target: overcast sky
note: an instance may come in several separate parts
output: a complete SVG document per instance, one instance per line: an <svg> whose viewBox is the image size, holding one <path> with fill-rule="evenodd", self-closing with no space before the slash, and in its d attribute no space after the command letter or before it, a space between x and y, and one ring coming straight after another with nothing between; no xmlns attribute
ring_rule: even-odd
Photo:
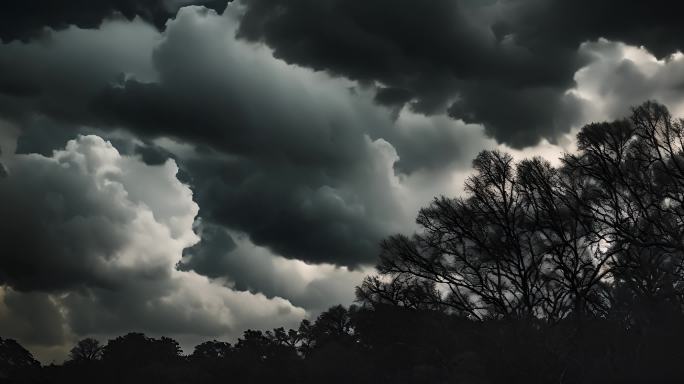
<svg viewBox="0 0 684 384"><path fill-rule="evenodd" d="M0 337L16 338L44 361L61 360L76 340L88 336L105 339L131 331L174 337L186 348L206 339L233 340L248 328L292 327L332 305L353 303L355 286L374 269L380 239L395 233L412 233L417 210L438 195L458 196L474 156L481 150L499 148L521 157L540 155L554 162L563 151L573 151L574 134L585 123L623 117L631 107L649 99L666 104L676 116L684 116L684 26L676 12L663 11L667 1L509 0L185 0L3 1L0 9Z"/></svg>

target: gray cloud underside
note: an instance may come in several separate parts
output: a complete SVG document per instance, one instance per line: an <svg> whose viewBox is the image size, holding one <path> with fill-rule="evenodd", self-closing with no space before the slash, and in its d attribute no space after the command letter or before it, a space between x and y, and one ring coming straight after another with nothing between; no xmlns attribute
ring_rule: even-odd
<svg viewBox="0 0 684 384"><path fill-rule="evenodd" d="M454 117L485 125L487 132L499 141L518 148L533 145L543 138L552 141L582 120L580 101L564 92L572 85L574 74L588 59L577 51L582 42L602 37L648 47L660 57L682 48L682 27L676 12L667 12L671 4L665 1L652 2L535 0L468 1L440 0L419 3L407 0L346 1L342 0L242 0L246 10L237 35L250 41L265 43L274 50L274 55L288 62L353 79L377 87L377 101L383 104L402 104L408 102L414 110L429 114L447 111Z"/></svg>
<svg viewBox="0 0 684 384"><path fill-rule="evenodd" d="M374 104L372 94L344 80L338 80L287 65L272 58L268 50L233 40L237 25L236 9L221 16L201 8L185 8L169 26L161 39L156 31L139 22L124 30L120 21L104 25L102 31L91 32L88 40L80 30L69 30L54 37L57 43L49 48L13 43L0 50L0 66L23 62L12 74L42 85L35 95L0 95L0 107L25 131L19 141L19 151L49 154L52 148L86 126L109 130L124 127L145 141L164 136L196 145L205 155L179 161L194 188L205 219L248 233L256 245L265 245L284 257L352 266L374 262L378 241L392 232L405 229L412 215L401 202L393 170L407 174L466 166L483 142L481 128L438 117L431 119L405 118ZM104 55L93 55L96 43L107 37L121 42L116 50ZM137 147L147 161L162 163L168 153L146 146ZM84 50L65 55L76 42Z"/></svg>
<svg viewBox="0 0 684 384"><path fill-rule="evenodd" d="M104 20L117 16L130 20L136 17L140 18L160 29L164 29L167 20L174 16L180 7L188 5L200 5L221 12L231 0L26 0L22 1L5 1L0 4L0 41L6 42L16 40L26 41L46 35L46 29L61 30L73 25L85 29L91 29L98 28Z"/></svg>

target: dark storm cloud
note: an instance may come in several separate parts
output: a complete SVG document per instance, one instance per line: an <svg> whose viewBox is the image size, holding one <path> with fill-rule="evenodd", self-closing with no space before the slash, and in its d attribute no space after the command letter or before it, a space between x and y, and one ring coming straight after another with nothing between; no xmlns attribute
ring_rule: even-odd
<svg viewBox="0 0 684 384"><path fill-rule="evenodd" d="M412 97L411 91L401 88L390 88L386 87L378 89L376 94L375 101L382 105L393 106L401 106L410 101Z"/></svg>
<svg viewBox="0 0 684 384"><path fill-rule="evenodd" d="M294 305L304 307L309 311L315 313L325 310L331 303L352 304L354 297L352 287L359 284L368 271L353 271L329 265L306 265L300 261L284 259L272 254L264 248L255 247L246 240L245 236L231 235L221 226L203 222L198 231L201 241L185 251L183 259L179 266L183 270L192 270L203 275L222 280L235 289L263 293L269 297L282 296L291 301Z"/></svg>
<svg viewBox="0 0 684 384"><path fill-rule="evenodd" d="M551 141L582 120L580 102L574 95L564 93L573 83L573 75L588 60L577 52L582 41L604 37L645 45L661 56L681 47L682 27L676 12L668 12L668 2L502 0L498 2L445 0L418 2L406 0L381 0L359 1L333 0L243 0L246 10L237 35L247 40L264 42L273 49L276 56L289 62L379 86L376 99L380 104L393 105L409 102L415 110L426 113L442 113L453 100L457 101L448 109L454 117L485 125L488 133L501 142L517 147L532 145L544 137Z"/></svg>
<svg viewBox="0 0 684 384"><path fill-rule="evenodd" d="M230 20L189 9L182 12L169 28L164 41L155 52L154 63L159 75L159 82L145 82L129 79L106 90L92 103L100 126L125 126L144 137L165 136L210 146L218 153L203 160L184 162L205 218L247 233L256 244L267 246L286 257L315 262L328 262L354 266L372 261L377 253L377 243L403 220L400 205L392 189L392 169L396 155L391 147L370 139L365 129L390 124L389 115L361 98L353 98L335 82L327 79L314 85L315 80L308 72L271 61L266 52L232 40L234 30Z"/></svg>
<svg viewBox="0 0 684 384"><path fill-rule="evenodd" d="M0 162L0 179L4 178L8 176L8 174L7 170L2 162ZM0 147L0 160L2 156L2 147Z"/></svg>
<svg viewBox="0 0 684 384"><path fill-rule="evenodd" d="M683 48L684 38L684 26L681 22L679 9L675 3L666 0L644 1L631 1L609 0L600 1L582 0L573 1L557 0L500 0L504 16L492 28L498 35L514 34L521 44L532 49L546 49L552 45L576 49L581 42L603 38L620 41L633 45L644 45L658 57L663 57Z"/></svg>
<svg viewBox="0 0 684 384"><path fill-rule="evenodd" d="M201 242L185 250L184 251L184 259L178 267L182 270L193 270L205 276L212 278L216 278L228 276L235 272L231 260L223 255L231 253L237 249L237 244L224 228L214 225L204 225L200 233ZM247 290L249 288L245 281L249 281L249 278L243 280L244 273L235 273L234 282L237 289Z"/></svg>
<svg viewBox="0 0 684 384"><path fill-rule="evenodd" d="M41 141L40 147L57 147L65 142L63 133L90 121L87 106L93 97L129 71L135 73L143 79L149 79L154 77L150 56L150 51L159 35L155 29L141 21L137 20L133 22L109 21L96 30L69 29L54 34L48 42L21 43L17 41L0 45L0 84L8 85L0 88L0 116L18 126L32 140L22 139L30 150L31 141ZM72 133L69 138L76 136Z"/></svg>
<svg viewBox="0 0 684 384"><path fill-rule="evenodd" d="M318 1L314 0L245 0L246 11L241 22L238 36L251 41L263 41L274 49L274 55L290 62L368 83L381 85L376 98L381 104L395 104L408 101L414 110L425 113L443 113L454 100L460 100L457 107L451 109L455 116L473 122L485 124L489 133L498 140L520 147L535 144L542 136L553 140L558 131L566 131L578 113L573 102L563 102L564 92L572 84L572 75L582 62L575 54L577 48L553 48L542 52L530 50L492 32L490 24L494 22L494 6L463 5L455 0L440 0L420 3L404 0L345 1L341 0ZM546 116L536 116L536 109L542 102L548 111ZM572 118L554 122L548 115ZM497 115L500 107L508 108L505 117ZM494 100L487 103L481 102L492 95ZM507 107L509 101L514 101L518 105ZM478 85L483 82L489 85L484 88ZM521 101L517 94L526 95Z"/></svg>
<svg viewBox="0 0 684 384"><path fill-rule="evenodd" d="M65 342L67 337L63 324L64 318L57 305L46 295L35 292L21 292L11 289L0 288L0 325L3 335L11 335L31 345L59 345Z"/></svg>
<svg viewBox="0 0 684 384"><path fill-rule="evenodd" d="M453 70L468 74L474 74L482 70L482 66L490 65L486 58L492 48L491 39L486 28L481 28L457 2L449 0L437 0L418 5L414 2L382 0L369 1L259 0L242 1L247 7L237 36L252 40L263 40L274 48L276 56L291 62L302 63L316 70L324 70L369 82L377 80L393 84L404 82L411 86L412 77L418 76L428 78L432 75L438 78ZM461 59L466 51L471 60Z"/></svg>
<svg viewBox="0 0 684 384"><path fill-rule="evenodd" d="M396 220L402 214L391 189L376 170L353 169L349 175L327 176L325 167L293 167L287 164L255 163L248 161L235 161L221 162L213 161L208 164L186 163L193 180L196 199L204 208L203 217L235 229L247 232L256 244L265 246L286 257L317 263L324 262L355 266L373 261L377 253L377 244L388 232L387 226L397 225ZM369 159L369 162L383 163L378 159Z"/></svg>
<svg viewBox="0 0 684 384"><path fill-rule="evenodd" d="M64 124L52 119L40 117L35 117L24 123L22 132L17 141L16 152L24 154L36 153L49 156L55 148L56 143L65 143L75 136L75 130L73 126L69 124Z"/></svg>
<svg viewBox="0 0 684 384"><path fill-rule="evenodd" d="M22 129L17 152L50 155L52 149L77 133L94 133L85 127L96 127L104 132L125 128L142 143L125 145L112 138L120 152L140 155L147 164L159 164L174 155L150 142L156 138L169 137L195 146L198 159L179 161L183 172L178 176L193 185L204 217L249 234L257 244L267 246L285 257L344 265L371 263L376 258L378 241L393 231L405 229L412 213L405 212L393 184L393 169L408 174L423 170L438 171L466 165L482 144L481 129L452 121L423 119L404 121L410 113L395 115L373 103L373 95L362 87L274 60L269 51L234 39L236 22L235 9L222 16L198 7L184 9L161 36L138 21L132 23L108 22L96 31L70 30L55 34L51 46L12 43L0 49L0 63L14 70L0 75L42 85L40 94L21 97L0 94L0 109ZM104 50L102 43L109 40L121 43Z"/></svg>
<svg viewBox="0 0 684 384"><path fill-rule="evenodd" d="M572 94L559 93L557 89L545 87L518 89L513 90L500 87L499 85L482 81L483 82L468 82L463 84L466 96L451 105L448 110L450 116L461 119L468 123L478 123L483 124L487 133L499 141L515 147L523 147L533 143L532 138L546 138L551 140L560 135L566 133L571 124L582 122L582 102Z"/></svg>
<svg viewBox="0 0 684 384"><path fill-rule="evenodd" d="M231 0L23 0L21 1L3 1L0 6L0 40L6 42L14 40L20 40L24 41L40 36L45 32L45 28L56 30L64 29L71 25L85 29L98 28L104 20L113 16L120 15L130 20L137 16L159 29L163 29L167 20L175 15L180 6L193 4L207 7L221 12ZM31 88L20 87L4 84L16 92L31 92ZM0 82L0 90L4 86Z"/></svg>
<svg viewBox="0 0 684 384"><path fill-rule="evenodd" d="M134 153L135 153L141 156L142 161L149 165L160 165L165 163L169 159L174 157L174 155L160 147L147 144L149 145L138 145L134 147Z"/></svg>

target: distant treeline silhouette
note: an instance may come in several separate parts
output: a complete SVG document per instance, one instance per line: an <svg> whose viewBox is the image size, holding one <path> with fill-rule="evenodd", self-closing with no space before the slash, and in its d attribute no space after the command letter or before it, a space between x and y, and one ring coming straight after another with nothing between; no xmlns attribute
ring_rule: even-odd
<svg viewBox="0 0 684 384"><path fill-rule="evenodd" d="M564 155L557 167L538 157L517 162L508 154L497 151L484 151L473 161L474 173L466 182L465 196L457 198L438 197L418 214L419 231L412 237L397 235L383 241L377 275L368 277L357 289L358 306L333 306L312 322L304 319L297 330L247 331L234 345L213 340L201 344L189 355L183 355L177 341L164 337L157 339L133 332L101 344L92 338L79 341L63 365L42 366L16 341L0 338L0 382L27 383L273 383L631 383L684 382L684 122L672 118L665 107L652 101L634 108L629 119L586 125L577 136L578 152Z"/></svg>

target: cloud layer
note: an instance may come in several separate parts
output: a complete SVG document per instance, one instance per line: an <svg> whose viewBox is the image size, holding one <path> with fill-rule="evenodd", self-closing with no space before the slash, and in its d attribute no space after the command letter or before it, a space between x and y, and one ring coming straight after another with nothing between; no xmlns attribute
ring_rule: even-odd
<svg viewBox="0 0 684 384"><path fill-rule="evenodd" d="M622 117L630 106L651 98L666 103L676 115L684 115L680 24L672 12L660 12L665 3L578 2L529 0L438 0L420 3L405 1L278 0L212 1L159 0L135 1L9 2L0 6L0 249L0 336L17 337L47 356L62 355L72 339L87 335L102 337L132 330L175 336L188 345L202 338L234 336L246 328L294 325L303 316L313 316L330 305L353 301L353 288L376 262L378 241L394 232L411 233L416 211L437 194L458 195L472 158L483 149L502 148L520 158L536 154L554 160L562 150L572 150L573 132L586 122Z"/></svg>
<svg viewBox="0 0 684 384"><path fill-rule="evenodd" d="M310 262L324 262L355 266L375 260L378 241L391 232L401 230L408 214L402 207L400 186L394 172L395 166L410 172L420 169L445 167L474 153L458 151L472 142L482 142L480 129L462 123L437 119L395 119L390 112L372 103L372 95L341 79L334 79L274 60L268 50L234 40L236 21L234 14L220 16L195 9L184 9L170 27L155 52L153 61L160 79L154 83L132 78L101 93L94 104L101 126L125 126L144 136L152 138L165 135L176 140L207 146L219 153L215 156L204 156L186 162L201 206L206 208L203 218L248 233L255 244L269 247L278 254Z"/></svg>
<svg viewBox="0 0 684 384"><path fill-rule="evenodd" d="M120 155L112 145L96 136L85 136L69 142L64 150L57 151L50 158L35 154L14 156L9 162L10 175L0 180L0 216L13 219L0 222L4 250L0 265L0 284L5 286L2 296L6 313L0 321L21 335L24 331L17 328L27 310L22 308L33 307L48 314L40 324L32 321L29 342L49 344L56 342L57 335L114 334L136 329L152 333L211 335L236 335L246 326L261 325L294 324L305 315L305 311L280 298L267 298L261 294L232 290L193 272L177 271L176 264L181 260L183 250L199 241L192 227L199 208L193 200L191 190L176 179L177 165L171 160L160 166L150 166L135 158Z"/></svg>
<svg viewBox="0 0 684 384"><path fill-rule="evenodd" d="M4 2L0 6L0 40L7 42L18 39L24 41L45 35L47 27L53 30L61 30L73 25L85 29L91 29L99 27L104 20L117 16L130 20L137 16L159 29L163 29L168 19L174 16L180 7L193 4L200 5L218 11L222 11L230 0L87 0L28 0Z"/></svg>
<svg viewBox="0 0 684 384"><path fill-rule="evenodd" d="M581 100L565 92L573 83L573 74L589 60L577 50L581 43L603 37L649 47L660 57L682 48L681 23L668 11L669 5L666 1L649 2L591 1L535 0L468 1L440 0L418 4L408 0L374 0L359 2L340 0L242 0L246 10L237 36L252 41L265 43L274 50L274 55L288 62L356 80L376 89L376 100L382 104L409 104L414 110L428 114L441 113L448 108L450 115L468 122L481 123L495 139L517 148L535 145L542 139L553 141L583 120Z"/></svg>

